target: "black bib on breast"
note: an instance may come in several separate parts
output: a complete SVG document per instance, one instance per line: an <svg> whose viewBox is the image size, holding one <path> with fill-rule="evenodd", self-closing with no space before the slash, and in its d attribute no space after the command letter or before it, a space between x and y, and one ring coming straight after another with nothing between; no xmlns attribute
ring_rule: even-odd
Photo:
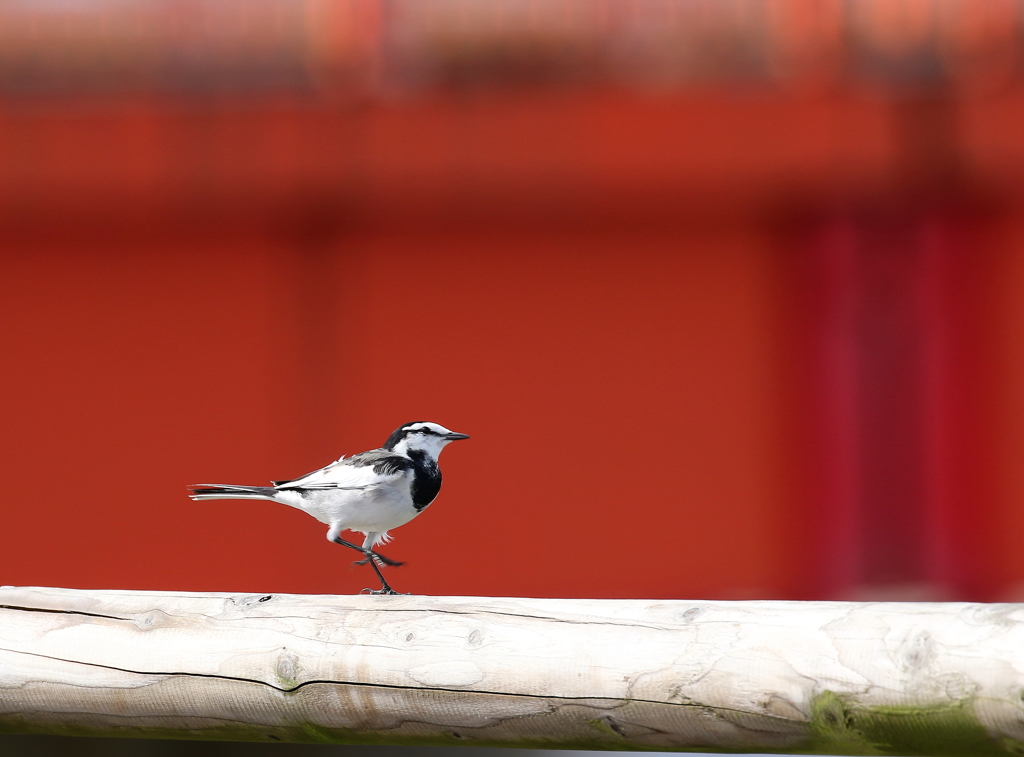
<svg viewBox="0 0 1024 757"><path fill-rule="evenodd" d="M413 504L417 511L421 511L425 508L435 499L441 488L442 478L437 462L423 451L417 450L409 450L408 455L413 462L414 475L411 487L411 493Z"/></svg>

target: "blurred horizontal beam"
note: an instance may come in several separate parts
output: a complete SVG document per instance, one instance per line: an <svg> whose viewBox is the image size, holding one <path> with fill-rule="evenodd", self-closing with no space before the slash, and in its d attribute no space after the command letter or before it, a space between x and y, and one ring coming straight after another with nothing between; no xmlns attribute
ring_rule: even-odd
<svg viewBox="0 0 1024 757"><path fill-rule="evenodd" d="M934 156L909 160L906 153L923 141L906 124L914 106L856 97L723 98L711 95L659 99L595 94L568 97L508 96L470 100L443 98L411 104L359 108L316 106L294 99L206 108L170 102L121 105L84 102L58 107L0 107L0 236L80 238L92 231L190 233L202 228L227 227L233 232L301 234L313 215L337 230L437 226L576 224L650 226L733 222L736 217L788 218L832 202L888 193L902 203L924 191L961 192L983 203L994 197L1011 204L1024 198L1024 156L1014 124L1024 117L1024 95L979 102L952 119L942 164L957 163L956 183L946 173L927 174L919 167Z"/></svg>
<svg viewBox="0 0 1024 757"><path fill-rule="evenodd" d="M202 93L302 90L349 96L387 97L426 91L535 87L575 88L606 87L661 90L715 85L825 87L869 84L887 91L924 86L958 92L966 88L989 90L1020 78L1019 60L1024 41L1020 0L849 3L838 0L744 0L729 2L590 0L494 0L483 4L452 0L316 0L173 0L144 4L97 0L89 3L45 2L0 4L0 90L23 97L49 94L172 91Z"/></svg>
<svg viewBox="0 0 1024 757"><path fill-rule="evenodd" d="M932 603L748 602L273 595L98 591L3 587L0 591L0 729L6 732L231 740L654 750L708 749L833 754L1019 754L1024 741L1020 696L1024 688L1024 606Z"/></svg>

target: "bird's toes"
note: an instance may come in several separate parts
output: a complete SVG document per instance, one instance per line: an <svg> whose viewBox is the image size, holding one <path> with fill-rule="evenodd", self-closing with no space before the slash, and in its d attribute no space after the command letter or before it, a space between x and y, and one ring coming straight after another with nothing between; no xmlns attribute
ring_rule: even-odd
<svg viewBox="0 0 1024 757"><path fill-rule="evenodd" d="M396 567L404 564L403 562L390 559L376 553L372 556L378 564L392 567ZM367 565L372 557L368 556L361 560L355 561L354 560L353 565Z"/></svg>

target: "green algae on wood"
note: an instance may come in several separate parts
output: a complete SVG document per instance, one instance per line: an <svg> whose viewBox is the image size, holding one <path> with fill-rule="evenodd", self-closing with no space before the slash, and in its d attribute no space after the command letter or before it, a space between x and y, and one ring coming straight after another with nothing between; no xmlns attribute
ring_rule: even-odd
<svg viewBox="0 0 1024 757"><path fill-rule="evenodd" d="M805 753L848 755L921 755L927 757L968 757L992 755L1020 754L1021 743L1011 739L997 740L991 736L975 715L972 699L968 698L952 703L927 706L861 706L833 692L825 691L812 702L811 741Z"/></svg>
<svg viewBox="0 0 1024 757"><path fill-rule="evenodd" d="M587 725L599 732L617 739L621 740L622 738L621 734L615 732L607 722L603 719L598 718L588 721Z"/></svg>

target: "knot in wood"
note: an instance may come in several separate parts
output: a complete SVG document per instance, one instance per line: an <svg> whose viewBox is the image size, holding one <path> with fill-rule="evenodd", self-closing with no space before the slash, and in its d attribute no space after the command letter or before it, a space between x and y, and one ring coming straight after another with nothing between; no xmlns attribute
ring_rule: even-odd
<svg viewBox="0 0 1024 757"><path fill-rule="evenodd" d="M275 671L278 679L282 687L288 689L294 688L298 685L299 674L300 668L298 656L293 652L285 648L281 652L278 658Z"/></svg>

